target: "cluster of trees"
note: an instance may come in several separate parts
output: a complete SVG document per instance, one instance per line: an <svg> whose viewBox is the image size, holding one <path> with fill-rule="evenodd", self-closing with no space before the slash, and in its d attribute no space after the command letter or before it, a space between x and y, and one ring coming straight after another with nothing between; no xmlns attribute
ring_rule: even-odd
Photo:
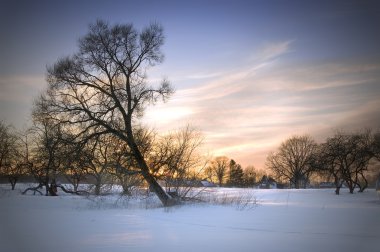
<svg viewBox="0 0 380 252"><path fill-rule="evenodd" d="M257 179L263 176L263 172L258 171L254 166L247 166L244 170L241 165L235 162L236 161L225 156L219 156L211 160L205 170L204 173L205 178L210 181L217 184L218 186L241 187L253 187L258 182Z"/></svg>
<svg viewBox="0 0 380 252"><path fill-rule="evenodd" d="M350 193L354 192L355 188L359 188L359 192L363 192L368 186L368 181L367 176L371 173L377 173L378 166L372 164L379 161L380 132L373 133L369 130L353 133L341 132L336 132L333 136L329 137L323 143L318 144L309 136L293 136L282 143L276 152L270 153L267 158L267 165L278 179L289 182L291 186L296 188L305 187L314 173L326 177L333 177L336 188L336 194L339 194L340 189L344 183L349 189Z"/></svg>
<svg viewBox="0 0 380 252"><path fill-rule="evenodd" d="M79 139L77 135L67 131L61 124L56 124L52 121L41 116L42 103L40 99L33 113L34 125L23 134L16 132L9 126L0 121L0 175L8 179L14 191L17 181L21 178L28 178L38 183L36 187L27 188L24 192L31 191L42 195L41 189L45 189L44 195L56 196L58 187L68 193L82 194L87 192L81 191L79 186L81 183L92 184L96 195L100 195L102 188L106 185L118 184L122 186L124 195L131 195L131 190L139 186L146 184L130 147L118 138L110 134L102 134L95 137ZM198 131L189 126L162 136L157 135L154 131L141 128L135 130L135 138L150 168L150 172L155 179L163 182L167 190L176 192L178 197L186 197L187 192L178 190L188 189L192 186L191 182L199 180L202 175L202 168L206 163L205 159L199 154L198 149L202 142L202 138ZM73 186L69 189L63 186L58 180L63 180Z"/></svg>
<svg viewBox="0 0 380 252"><path fill-rule="evenodd" d="M40 137L36 148L46 151L37 151L35 156L40 162L32 162L32 168L42 185L46 187L46 194L54 194L54 181L51 180L62 166L77 168L85 165L87 170L94 170L94 173L102 172L99 167L106 169L110 166L119 167L115 173L129 174L138 173L156 194L165 206L175 204L176 200L167 193L157 181L157 176L162 173L162 167L175 176L181 176L181 172L173 171L176 162L187 162L186 167L192 166L191 162L177 157L172 159L164 156L159 160L152 160L161 164L151 165L151 157L146 153L150 143L143 137L149 134L139 127L139 120L147 106L156 102L160 99L166 100L173 93L173 89L165 78L159 85L148 85L146 74L148 70L163 61L164 56L161 50L164 43L163 28L158 24L154 23L139 31L130 24L118 24L112 26L99 19L95 24L90 25L88 33L79 40L79 49L75 54L60 59L47 69L47 78L48 86L47 90L36 103L36 107L33 117ZM71 170L75 181L80 177L82 170ZM71 156L67 159L55 158L59 156L66 156L67 153L78 153L79 157ZM167 153L174 156L184 154L181 150L177 152L170 149ZM187 142L171 146L162 148L181 148L180 144L191 144ZM106 144L107 140L118 142L115 146ZM123 146L117 150L109 150L117 146ZM66 146L66 142L72 142Z"/></svg>

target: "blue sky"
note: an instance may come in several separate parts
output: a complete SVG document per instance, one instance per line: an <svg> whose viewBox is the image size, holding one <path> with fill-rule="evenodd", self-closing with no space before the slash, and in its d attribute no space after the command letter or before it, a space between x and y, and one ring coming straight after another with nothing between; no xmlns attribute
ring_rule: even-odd
<svg viewBox="0 0 380 252"><path fill-rule="evenodd" d="M87 32L88 25L98 18L106 20L110 23L132 23L139 29L152 22L160 22L165 29L166 41L163 49L165 56L164 63L147 71L152 84L162 77L167 77L176 89L176 93L168 103L155 106L146 112L145 122L160 131L166 132L190 123L201 130L205 138L205 148L215 155L226 155L245 165L252 164L258 167L264 167L266 154L277 147L281 141L294 134L310 134L320 141L337 129L355 130L367 127L378 129L380 125L380 31L380 1L233 1L15 1L0 2L0 26L1 36L0 59L0 119L21 128L28 123L30 110L34 98L46 87L45 78L46 66L54 63L58 58L76 52L78 39Z"/></svg>

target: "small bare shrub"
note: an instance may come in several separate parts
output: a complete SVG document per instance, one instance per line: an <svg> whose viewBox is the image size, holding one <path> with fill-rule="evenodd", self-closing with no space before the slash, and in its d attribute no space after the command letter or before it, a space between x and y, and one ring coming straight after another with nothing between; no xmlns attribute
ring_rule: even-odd
<svg viewBox="0 0 380 252"><path fill-rule="evenodd" d="M216 191L211 190L213 191L208 190L203 193L202 194L199 198L204 202L216 205L230 206L234 206L237 210L247 210L255 208L258 204L258 201L255 195L251 192L240 192L237 194L232 193L224 192L220 194Z"/></svg>

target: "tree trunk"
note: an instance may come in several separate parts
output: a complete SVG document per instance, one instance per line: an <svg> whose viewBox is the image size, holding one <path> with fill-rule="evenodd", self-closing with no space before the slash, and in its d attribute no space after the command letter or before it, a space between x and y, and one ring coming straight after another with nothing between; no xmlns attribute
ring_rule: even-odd
<svg viewBox="0 0 380 252"><path fill-rule="evenodd" d="M365 192L363 191L367 188L368 184L364 184L366 185L361 186L359 190L360 193Z"/></svg>
<svg viewBox="0 0 380 252"><path fill-rule="evenodd" d="M53 179L49 187L49 184L46 184L48 191L50 196L58 196L57 191L57 187L55 179Z"/></svg>
<svg viewBox="0 0 380 252"><path fill-rule="evenodd" d="M133 151L134 151L135 157L139 167L141 169L141 173L144 178L148 184L150 188L154 191L162 203L165 207L175 205L176 201L167 194L164 190L159 184L151 173L142 155L138 149L136 145Z"/></svg>
<svg viewBox="0 0 380 252"><path fill-rule="evenodd" d="M74 181L73 186L74 192L77 192L78 190L79 183L75 183Z"/></svg>
<svg viewBox="0 0 380 252"><path fill-rule="evenodd" d="M144 168L141 168L143 177L147 182L149 185L149 186L156 194L165 207L175 205L176 202L170 197L158 183L149 171L149 169L146 165Z"/></svg>
<svg viewBox="0 0 380 252"><path fill-rule="evenodd" d="M45 183L45 196L49 196L49 189L50 191L49 184L48 183Z"/></svg>
<svg viewBox="0 0 380 252"><path fill-rule="evenodd" d="M294 183L295 189L299 189L300 187L300 183L299 179L295 178L295 182Z"/></svg>
<svg viewBox="0 0 380 252"><path fill-rule="evenodd" d="M134 139L134 138L131 127L127 127L127 133L128 139L125 139L127 142L133 153L136 160L137 164L141 171L141 173L143 177L148 184L152 191L154 191L164 206L166 207L175 205L177 202L165 192L165 191L159 184L156 180L155 178L150 172L149 168ZM126 126L131 125L131 118L129 118L129 124Z"/></svg>
<svg viewBox="0 0 380 252"><path fill-rule="evenodd" d="M338 186L337 186L335 191L336 195L339 195L340 193L340 188L342 187Z"/></svg>
<svg viewBox="0 0 380 252"><path fill-rule="evenodd" d="M351 194L355 193L354 192L355 187L355 183L352 181L346 181L349 188L350 195Z"/></svg>
<svg viewBox="0 0 380 252"><path fill-rule="evenodd" d="M100 182L97 181L95 185L95 193L94 191L95 195L100 195L101 187L101 186Z"/></svg>
<svg viewBox="0 0 380 252"><path fill-rule="evenodd" d="M15 189L15 185L16 185L18 179L16 178L18 177L9 177L8 179L11 185L11 189L14 190Z"/></svg>
<svg viewBox="0 0 380 252"><path fill-rule="evenodd" d="M335 191L336 195L339 195L340 193L340 189L342 185L342 183L340 182L338 177L334 175L336 189Z"/></svg>
<svg viewBox="0 0 380 252"><path fill-rule="evenodd" d="M358 185L360 188L359 192L364 192L364 191L368 186L368 182L364 175L361 173L361 175L364 181L364 185L362 187L358 182Z"/></svg>
<svg viewBox="0 0 380 252"><path fill-rule="evenodd" d="M122 193L123 195L132 196L132 193L130 191L128 186L124 185L122 185L123 191Z"/></svg>
<svg viewBox="0 0 380 252"><path fill-rule="evenodd" d="M53 184L51 184L49 188L49 195L52 196L58 196L57 191L57 186Z"/></svg>
<svg viewBox="0 0 380 252"><path fill-rule="evenodd" d="M131 149L135 159L143 177L148 184L150 188L154 191L162 203L165 207L175 205L176 201L167 194L164 190L158 183L155 178L151 173L147 164L140 150L135 141L132 128L132 111L133 113L131 102L132 104L131 95L130 85L129 74L127 77L127 93L129 98L128 101L128 113L126 116L125 127L126 125L126 136L121 134L121 137L128 145ZM120 137L120 134L117 135Z"/></svg>

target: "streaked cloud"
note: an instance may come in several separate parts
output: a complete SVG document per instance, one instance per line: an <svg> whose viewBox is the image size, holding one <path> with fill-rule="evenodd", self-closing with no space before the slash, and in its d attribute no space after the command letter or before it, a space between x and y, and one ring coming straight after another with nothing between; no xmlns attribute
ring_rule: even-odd
<svg viewBox="0 0 380 252"><path fill-rule="evenodd" d="M36 75L4 75L0 77L0 120L4 120L7 124L11 124L20 128L25 126L28 122L30 118L31 107L33 103L33 101L38 95L46 86L44 76Z"/></svg>
<svg viewBox="0 0 380 252"><path fill-rule="evenodd" d="M255 59L263 61L270 60L282 55L290 51L291 45L294 41L295 40L286 40L288 41L276 42L266 43L253 57L253 59Z"/></svg>
<svg viewBox="0 0 380 252"><path fill-rule="evenodd" d="M36 75L8 75L6 76L0 76L0 101L15 101L17 102L22 101L25 99L31 99L31 92L36 94L45 87L45 77Z"/></svg>
<svg viewBox="0 0 380 252"><path fill-rule="evenodd" d="M198 73L191 75L185 77L185 79L205 79L217 77L222 75L222 73L218 72L214 72L216 73Z"/></svg>
<svg viewBox="0 0 380 252"><path fill-rule="evenodd" d="M263 168L267 153L275 148L288 137L295 134L309 134L322 141L335 127L353 128L366 126L370 127L380 123L378 119L368 120L364 118L380 118L379 113L377 109L380 105L377 99L380 93L380 88L375 84L380 82L379 70L380 65L376 64L346 63L348 62L295 65L284 66L273 58L279 59L291 50L291 40L266 47L262 54L261 61L256 60L245 68L227 72L186 89L180 89L167 104L162 104L148 112L147 120L163 131L174 128L187 123L193 124L201 128L206 137L206 144L214 155L226 155L245 165L252 164ZM161 116L168 113L168 117L153 118L150 111L159 111ZM174 107L176 115L169 115Z"/></svg>

